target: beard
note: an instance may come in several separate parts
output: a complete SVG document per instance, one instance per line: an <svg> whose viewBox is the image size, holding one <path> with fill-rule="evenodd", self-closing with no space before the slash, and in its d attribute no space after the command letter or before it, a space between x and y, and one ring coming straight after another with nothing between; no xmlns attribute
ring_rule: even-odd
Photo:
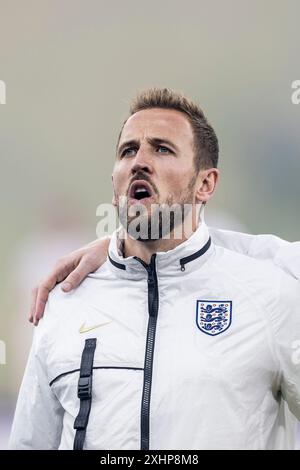
<svg viewBox="0 0 300 470"><path fill-rule="evenodd" d="M182 238L182 232L187 216L191 211L193 207L194 192L197 176L196 174L190 181L187 187L182 190L179 195L174 195L170 194L164 202L152 204L148 207L143 204L135 204L129 207L127 198L123 197L118 204L118 214L120 222L129 236L134 239L139 241L148 242L161 239Z"/></svg>

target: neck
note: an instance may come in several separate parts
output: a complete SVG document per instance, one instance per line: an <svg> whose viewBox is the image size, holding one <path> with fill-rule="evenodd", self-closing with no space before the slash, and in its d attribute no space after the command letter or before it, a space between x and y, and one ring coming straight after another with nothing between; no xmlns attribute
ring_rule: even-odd
<svg viewBox="0 0 300 470"><path fill-rule="evenodd" d="M124 252L123 254L125 258L131 256L136 256L143 260L145 263L149 264L153 253L160 252L165 252L173 249L188 239L197 230L199 223L199 214L192 213L190 217L187 217L182 225L177 227L170 233L169 238L165 238L154 240L146 240L142 241L136 240L127 235L124 241Z"/></svg>

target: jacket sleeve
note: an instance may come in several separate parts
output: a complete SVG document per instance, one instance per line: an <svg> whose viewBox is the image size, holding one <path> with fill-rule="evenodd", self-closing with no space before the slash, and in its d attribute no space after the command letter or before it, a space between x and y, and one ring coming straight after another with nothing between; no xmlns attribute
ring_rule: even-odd
<svg viewBox="0 0 300 470"><path fill-rule="evenodd" d="M39 325L35 331L34 339L25 371L18 398L9 444L9 449L28 450L37 450L58 449L60 442L62 430L63 414L63 410L58 400L49 385L44 355L45 341L39 330L42 325Z"/></svg>
<svg viewBox="0 0 300 470"><path fill-rule="evenodd" d="M300 280L300 242L289 242L274 235L265 234L257 235L252 235L233 231L210 228L210 233L215 244L240 253L245 254L251 257L259 259L271 260L276 265L295 278Z"/></svg>
<svg viewBox="0 0 300 470"><path fill-rule="evenodd" d="M275 258L275 264L284 270L289 274L300 281L300 242L293 242L280 248L277 252Z"/></svg>
<svg viewBox="0 0 300 470"><path fill-rule="evenodd" d="M283 397L287 403L291 412L300 420L300 311L300 283L296 280L282 272L278 288L279 298L278 309L271 315L270 326L273 330L276 348L280 366L280 389Z"/></svg>

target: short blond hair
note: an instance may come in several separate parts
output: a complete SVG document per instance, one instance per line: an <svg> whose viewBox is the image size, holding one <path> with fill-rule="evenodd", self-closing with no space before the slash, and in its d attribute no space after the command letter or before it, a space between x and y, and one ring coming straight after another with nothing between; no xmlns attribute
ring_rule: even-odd
<svg viewBox="0 0 300 470"><path fill-rule="evenodd" d="M214 130L207 120L202 110L199 106L182 94L167 88L152 88L141 91L133 100L130 105L130 116L139 111L152 108L156 108L173 109L184 113L188 118L192 128L194 137L195 159L195 167L198 173L200 169L217 167L218 161L219 149L218 140ZM123 128L127 120L123 124L118 141L119 141Z"/></svg>

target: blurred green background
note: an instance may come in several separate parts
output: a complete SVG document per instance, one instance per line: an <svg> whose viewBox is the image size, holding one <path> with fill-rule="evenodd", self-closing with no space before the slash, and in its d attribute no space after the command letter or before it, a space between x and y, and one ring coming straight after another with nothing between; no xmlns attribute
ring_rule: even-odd
<svg viewBox="0 0 300 470"><path fill-rule="evenodd" d="M300 219L298 213L300 198L299 176L300 172L300 107L291 103L291 83L300 77L299 35L300 21L300 3L296 0L209 0L112 1L93 0L0 0L0 80L6 81L7 103L0 106L0 159L1 260L0 339L6 343L6 365L0 365L0 447L5 448L15 401L31 339L32 329L27 322L30 287L47 272L59 255L95 238L97 220L96 209L99 203L111 201L111 175L116 139L121 123L126 116L130 100L140 89L152 86L166 86L184 92L202 106L219 137L221 182L214 201L206 210L208 220L212 223L256 233L274 233L291 241L300 239Z"/></svg>

